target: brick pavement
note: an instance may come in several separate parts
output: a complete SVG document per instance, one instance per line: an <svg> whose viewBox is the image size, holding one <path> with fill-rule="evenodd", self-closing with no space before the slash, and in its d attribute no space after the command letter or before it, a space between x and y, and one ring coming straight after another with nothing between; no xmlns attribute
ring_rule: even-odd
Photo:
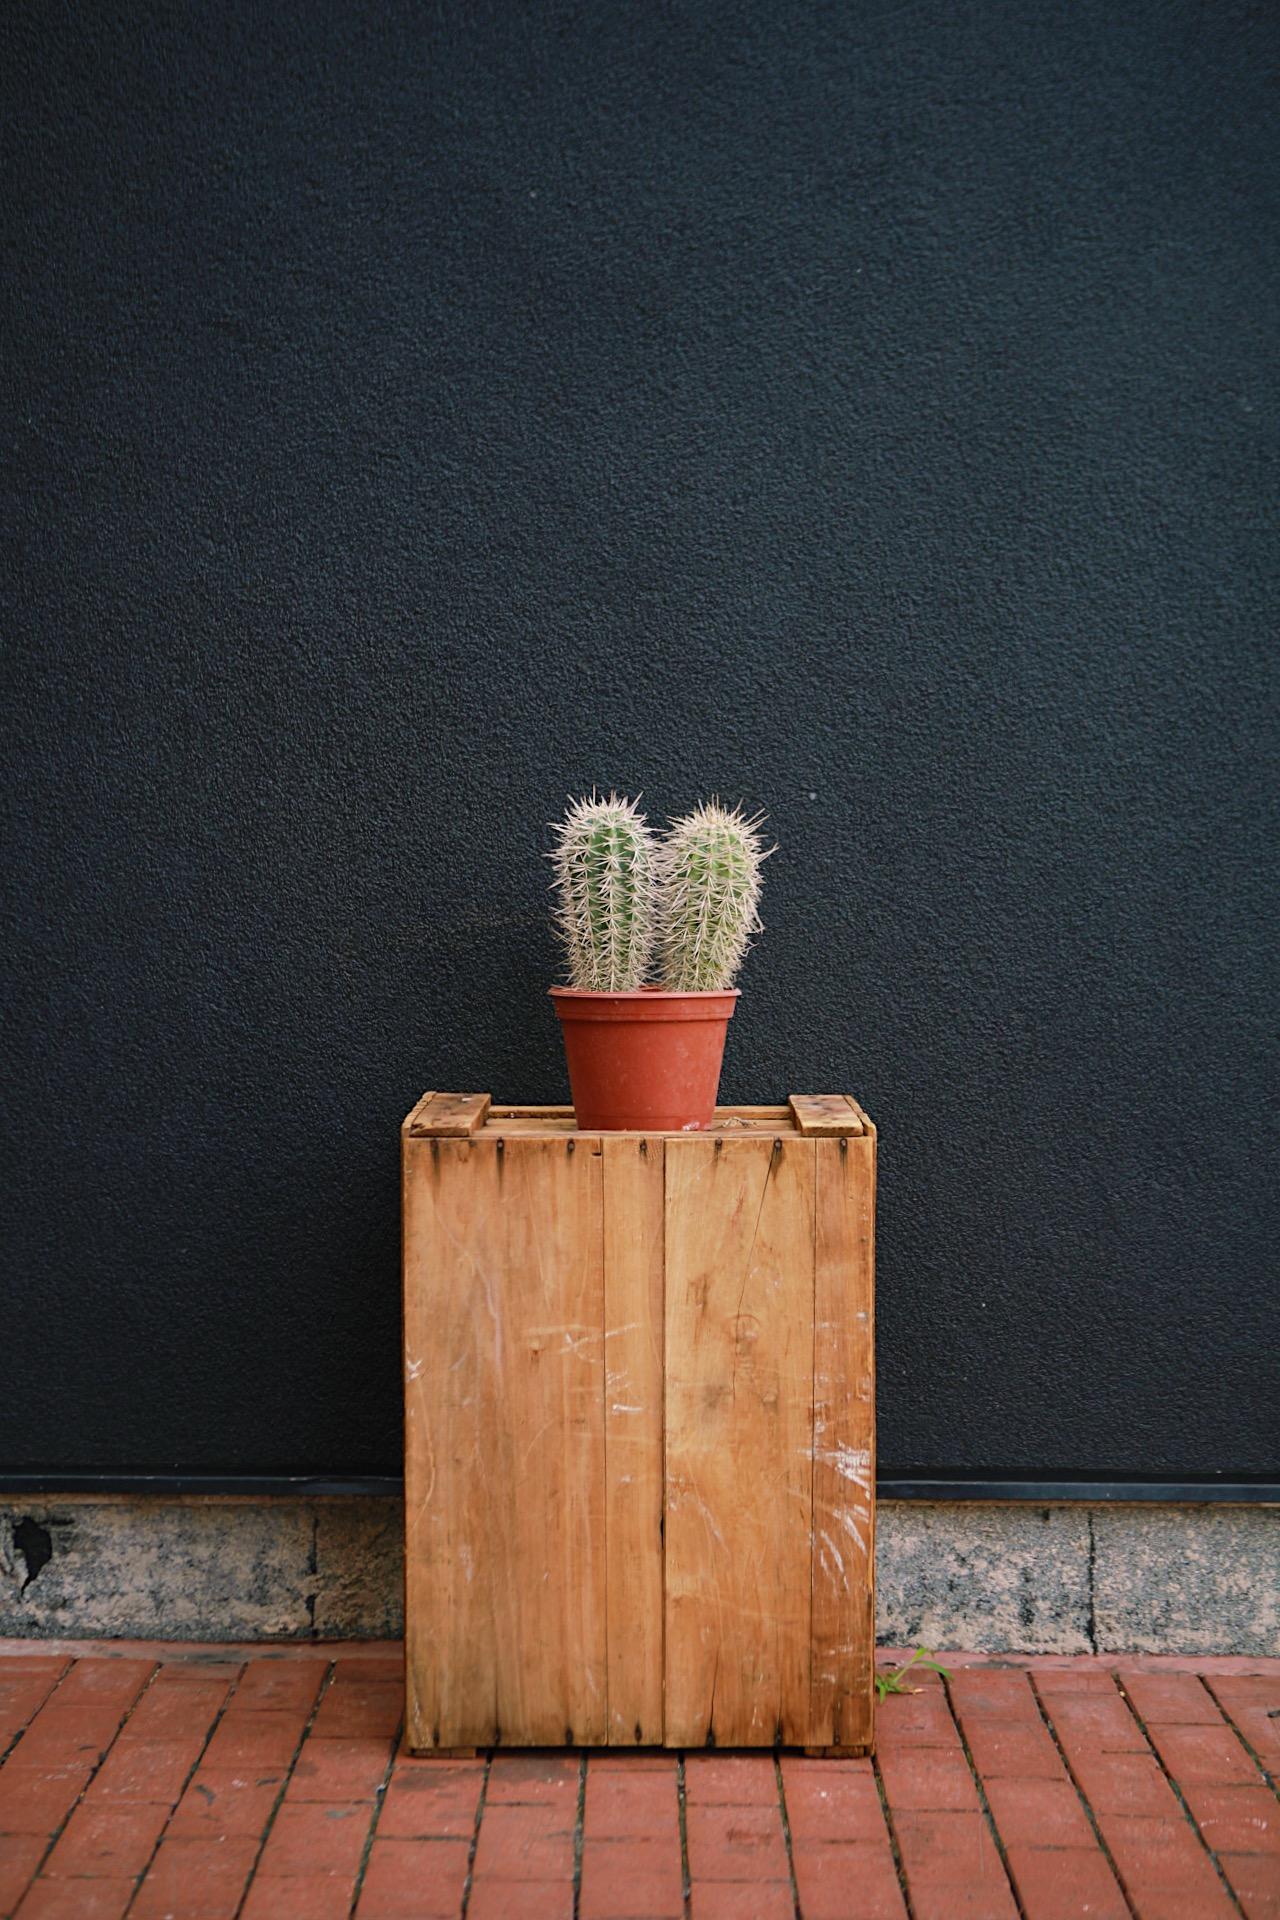
<svg viewBox="0 0 1280 1920"><path fill-rule="evenodd" d="M1280 1920L1280 1661L1000 1660L954 1655L949 1683L921 1674L919 1691L883 1703L875 1763L767 1754L497 1754L464 1761L417 1760L398 1753L402 1671L395 1647L201 1647L3 1643L0 1656L0 1915L15 1920L540 1920L1168 1920Z"/></svg>

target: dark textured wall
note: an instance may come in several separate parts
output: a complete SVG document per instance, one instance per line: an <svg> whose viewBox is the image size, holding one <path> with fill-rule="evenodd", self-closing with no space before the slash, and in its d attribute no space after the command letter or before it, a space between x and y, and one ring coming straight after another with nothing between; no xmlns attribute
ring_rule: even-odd
<svg viewBox="0 0 1280 1920"><path fill-rule="evenodd" d="M767 808L779 847L729 1049L727 1098L851 1087L881 1123L881 1449L887 1465L1166 1472L1275 1469L1276 1154L1267 857L1275 791L1276 10L1245 5L976 2L366 6L216 0L212 6L3 10L5 710L8 749L2 1467L393 1471L398 1448L397 1121L425 1084L541 1100L563 1096L541 852L564 795L596 781L644 791L658 814L712 791Z"/></svg>

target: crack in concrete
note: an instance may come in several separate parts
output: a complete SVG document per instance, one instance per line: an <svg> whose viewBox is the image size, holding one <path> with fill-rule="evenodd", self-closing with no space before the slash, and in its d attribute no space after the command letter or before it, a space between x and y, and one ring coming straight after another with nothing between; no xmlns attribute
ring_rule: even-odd
<svg viewBox="0 0 1280 1920"><path fill-rule="evenodd" d="M1087 1514L1088 1539L1087 1586L1088 1615L1087 1620L1087 1632L1090 1649L1095 1655L1098 1651L1098 1640L1096 1610L1096 1545L1094 1515L1090 1509Z"/></svg>

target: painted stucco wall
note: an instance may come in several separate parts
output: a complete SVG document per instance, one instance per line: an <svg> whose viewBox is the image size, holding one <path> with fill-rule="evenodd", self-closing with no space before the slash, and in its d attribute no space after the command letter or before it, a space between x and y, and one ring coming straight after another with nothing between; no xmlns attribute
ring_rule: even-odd
<svg viewBox="0 0 1280 1920"><path fill-rule="evenodd" d="M372 6L223 0L210 7L5 8L1 19L5 590L0 721L7 748L1 1466L393 1472L399 1439L396 1123L426 1085L562 1098L542 853L564 795L598 782L644 792L659 815L709 791L767 808L778 846L725 1070L728 1099L849 1088L880 1123L881 1460L886 1466L1177 1473L1274 1471L1276 1076L1269 999L1276 653L1276 13L1247 4L814 4Z"/></svg>

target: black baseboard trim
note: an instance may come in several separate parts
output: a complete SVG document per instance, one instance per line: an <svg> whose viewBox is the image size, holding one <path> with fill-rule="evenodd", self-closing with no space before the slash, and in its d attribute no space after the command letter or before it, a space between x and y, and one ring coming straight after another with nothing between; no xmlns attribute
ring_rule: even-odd
<svg viewBox="0 0 1280 1920"><path fill-rule="evenodd" d="M1094 1505L1105 1503L1154 1504L1280 1504L1280 1481L1257 1479L1143 1479L1066 1477L1057 1479L980 1477L963 1475L887 1475L877 1476L878 1498L941 1503L959 1501L1042 1504L1079 1503Z"/></svg>
<svg viewBox="0 0 1280 1920"><path fill-rule="evenodd" d="M1259 1477L1147 1478L1068 1476L1050 1478L888 1470L877 1477L879 1499L939 1503L960 1501L1039 1504L1080 1503L1280 1505L1280 1480ZM7 1472L0 1469L0 1499L152 1495L168 1497L399 1497L403 1489L400 1476L244 1475L209 1473Z"/></svg>

